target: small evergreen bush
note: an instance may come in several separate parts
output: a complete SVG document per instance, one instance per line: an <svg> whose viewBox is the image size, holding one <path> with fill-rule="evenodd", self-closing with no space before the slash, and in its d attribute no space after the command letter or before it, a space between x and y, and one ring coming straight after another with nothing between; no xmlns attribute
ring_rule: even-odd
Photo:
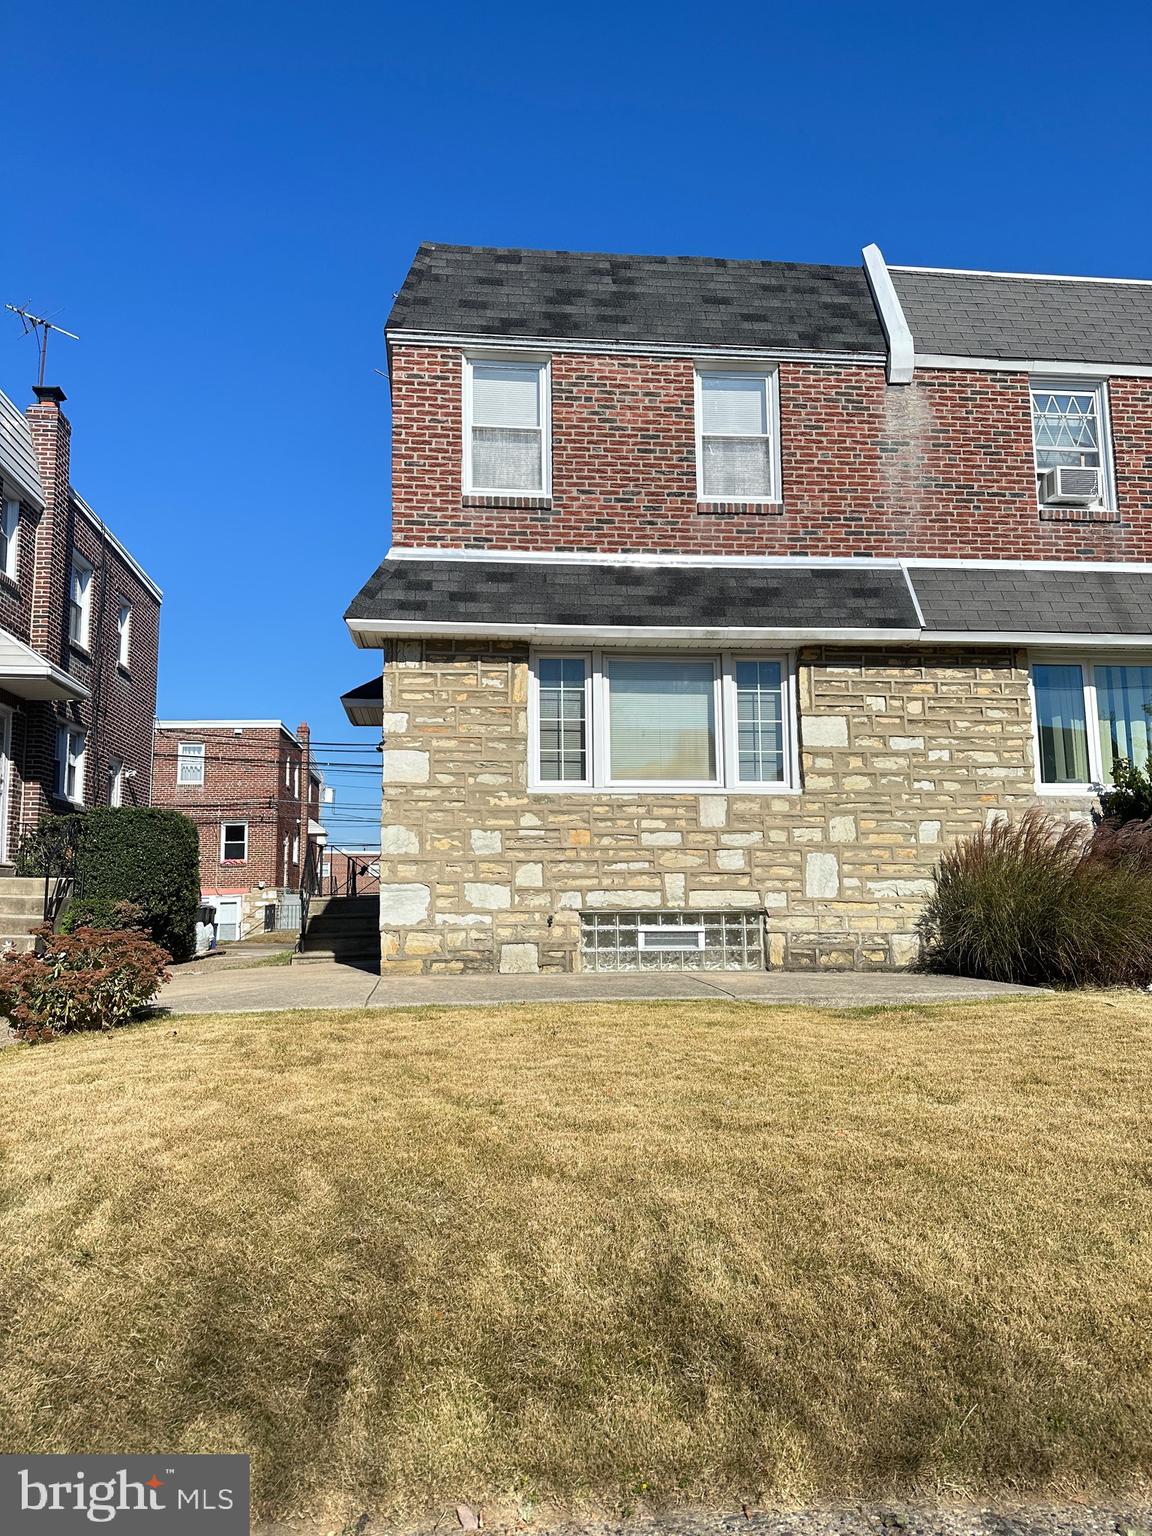
<svg viewBox="0 0 1152 1536"><path fill-rule="evenodd" d="M71 934L55 933L47 924L36 931L43 947L40 954L25 953L0 959L0 1014L8 1018L19 1038L32 1042L48 1041L62 1034L85 1030L108 1030L126 1023L137 1009L149 1002L168 977L165 969L170 956L138 931L106 931L82 926Z"/></svg>
<svg viewBox="0 0 1152 1536"><path fill-rule="evenodd" d="M60 932L70 933L81 927L91 927L107 931L140 930L147 927L147 917L143 907L134 902L113 900L105 897L93 898L72 898L63 908L57 926Z"/></svg>
<svg viewBox="0 0 1152 1536"><path fill-rule="evenodd" d="M1118 758L1113 766L1113 784L1100 792L1101 816L1104 821L1119 825L1135 821L1146 821L1152 817L1152 765L1146 763L1141 767L1124 758Z"/></svg>
<svg viewBox="0 0 1152 1536"><path fill-rule="evenodd" d="M194 953L196 916L200 901L199 836L194 822L177 811L143 807L97 807L88 812L77 850L77 891L84 902L128 902L142 909L143 921L153 940L178 961L189 957Z"/></svg>
<svg viewBox="0 0 1152 1536"><path fill-rule="evenodd" d="M925 964L929 969L1005 982L1058 985L1146 985L1152 978L1152 845L1146 828L1134 822L1131 834L1114 827L1062 822L1032 808L1015 821L1002 820L958 843L941 857L934 874L935 889L920 922Z"/></svg>

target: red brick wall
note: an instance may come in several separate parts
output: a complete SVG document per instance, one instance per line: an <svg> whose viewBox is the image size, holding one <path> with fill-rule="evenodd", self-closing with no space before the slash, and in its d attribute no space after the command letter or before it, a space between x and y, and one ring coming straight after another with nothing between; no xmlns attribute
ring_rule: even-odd
<svg viewBox="0 0 1152 1536"><path fill-rule="evenodd" d="M91 690L89 698L74 704L31 701L0 693L0 700L13 708L13 770L9 809L9 852L44 813L71 808L55 796L57 729L65 721L84 727L86 734L85 805L108 803L108 759L116 755L133 774L122 782L124 804L150 804L153 719L155 714L160 603L131 567L79 509L68 486L71 427L58 402L49 392L27 411L47 502L42 513L22 503L18 547L19 581L0 578L0 624ZM78 548L94 567L89 647L73 647L68 638L68 605L72 550ZM129 670L119 669L116 619L121 598L132 603L132 637Z"/></svg>
<svg viewBox="0 0 1152 1536"><path fill-rule="evenodd" d="M302 795L305 781L301 748L278 728L244 728L239 735L225 724L199 728L156 730L153 803L187 813L199 825L201 842L201 879L204 890L249 890L263 881L269 889L283 889L283 839L287 835L289 850L288 888L299 887L299 862L291 860L292 841L300 829L296 773L299 768ZM203 786L177 785L177 747L181 741L205 743L205 773ZM248 857L243 863L220 863L221 824L233 821L248 821Z"/></svg>
<svg viewBox="0 0 1152 1536"><path fill-rule="evenodd" d="M462 493L461 349L404 345L392 348L394 538L396 545L738 554L1143 560L1152 557L1152 380L1117 378L1109 386L1120 522L1043 520L1036 505L1027 373L920 369L913 385L889 386L880 367L802 362L780 364L782 505L771 509L716 509L696 500L693 363L689 358L633 357L556 352L552 353L552 501L491 504L492 498L465 498Z"/></svg>

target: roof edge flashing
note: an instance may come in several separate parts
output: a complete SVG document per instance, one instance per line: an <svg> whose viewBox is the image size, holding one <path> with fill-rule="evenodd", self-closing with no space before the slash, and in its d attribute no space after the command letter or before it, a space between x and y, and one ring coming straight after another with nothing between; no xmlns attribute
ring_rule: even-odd
<svg viewBox="0 0 1152 1536"><path fill-rule="evenodd" d="M915 353L914 340L889 270L879 247L873 242L862 250L864 269L888 344L887 380L892 384L907 384L913 381L915 366Z"/></svg>

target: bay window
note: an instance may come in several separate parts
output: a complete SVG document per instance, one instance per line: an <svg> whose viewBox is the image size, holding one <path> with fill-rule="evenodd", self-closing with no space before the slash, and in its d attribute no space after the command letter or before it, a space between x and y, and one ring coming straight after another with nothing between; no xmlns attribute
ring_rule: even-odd
<svg viewBox="0 0 1152 1536"><path fill-rule="evenodd" d="M1116 761L1122 757L1143 767L1152 755L1152 664L1110 658L1091 661L1046 660L1033 662L1032 670L1039 787L1043 790L1087 790L1093 785L1110 782Z"/></svg>
<svg viewBox="0 0 1152 1536"><path fill-rule="evenodd" d="M698 496L700 500L730 502L771 502L779 499L777 453L778 438L776 372L725 371L698 368L696 412Z"/></svg>
<svg viewBox="0 0 1152 1536"><path fill-rule="evenodd" d="M539 654L532 659L531 782L533 789L627 789L653 786L673 790L790 788L796 781L791 759L790 672L786 658L736 655L589 651Z"/></svg>
<svg viewBox="0 0 1152 1536"><path fill-rule="evenodd" d="M518 496L547 496L550 478L549 371L547 362L464 359L465 492Z"/></svg>

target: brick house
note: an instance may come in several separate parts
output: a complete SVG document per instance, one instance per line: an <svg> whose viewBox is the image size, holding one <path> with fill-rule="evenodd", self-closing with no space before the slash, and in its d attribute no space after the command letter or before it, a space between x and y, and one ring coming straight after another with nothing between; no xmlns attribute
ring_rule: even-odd
<svg viewBox="0 0 1152 1536"><path fill-rule="evenodd" d="M0 866L12 859L21 837L49 813L102 804L150 804L153 722L155 712L161 591L100 517L72 488L69 475L71 430L60 388L40 386L25 413L0 394Z"/></svg>
<svg viewBox="0 0 1152 1536"><path fill-rule="evenodd" d="M154 804L182 811L197 823L200 835L202 898L216 910L219 936L230 941L270 927L294 925L284 911L299 891L308 844L322 845L327 835L320 821L322 775L311 759L309 727L302 723L294 733L279 720L196 720L156 720L154 756Z"/></svg>
<svg viewBox="0 0 1152 1536"><path fill-rule="evenodd" d="M907 966L918 955L917 921L940 849L999 815L1036 804L1084 816L1116 756L1148 757L1152 691L1152 283L889 267L874 245L854 267L421 246L387 325L393 412L394 545L346 612L357 645L382 650L383 674L344 696L350 720L383 724L382 963L385 971Z"/></svg>

